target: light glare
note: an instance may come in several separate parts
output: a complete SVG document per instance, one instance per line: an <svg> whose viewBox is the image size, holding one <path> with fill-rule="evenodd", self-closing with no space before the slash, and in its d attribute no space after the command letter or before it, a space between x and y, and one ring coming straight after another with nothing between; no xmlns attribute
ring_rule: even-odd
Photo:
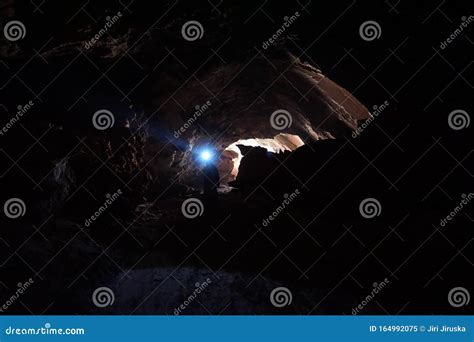
<svg viewBox="0 0 474 342"><path fill-rule="evenodd" d="M212 155L210 151L206 150L201 152L201 159L204 161L209 161L211 159Z"/></svg>

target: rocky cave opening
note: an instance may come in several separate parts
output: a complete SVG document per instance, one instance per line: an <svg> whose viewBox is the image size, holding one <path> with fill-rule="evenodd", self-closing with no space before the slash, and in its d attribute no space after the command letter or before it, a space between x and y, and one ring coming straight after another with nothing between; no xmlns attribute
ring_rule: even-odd
<svg viewBox="0 0 474 342"><path fill-rule="evenodd" d="M218 167L221 184L226 185L236 180L241 162L244 154L238 146L261 147L271 153L280 153L286 151L293 151L304 145L304 141L299 136L294 134L281 133L271 138L245 138L237 140L226 147L224 149L220 155L218 162Z"/></svg>

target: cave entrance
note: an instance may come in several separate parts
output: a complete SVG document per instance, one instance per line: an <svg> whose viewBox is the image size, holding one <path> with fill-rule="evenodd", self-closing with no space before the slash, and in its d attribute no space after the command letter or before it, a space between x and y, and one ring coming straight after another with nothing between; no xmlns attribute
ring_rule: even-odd
<svg viewBox="0 0 474 342"><path fill-rule="evenodd" d="M218 165L221 183L226 185L236 179L241 161L243 157L242 153L236 145L241 145L255 147L261 147L272 153L279 153L285 151L293 151L304 144L303 140L297 135L281 133L272 138L260 138L240 139L234 142L225 148L220 157Z"/></svg>

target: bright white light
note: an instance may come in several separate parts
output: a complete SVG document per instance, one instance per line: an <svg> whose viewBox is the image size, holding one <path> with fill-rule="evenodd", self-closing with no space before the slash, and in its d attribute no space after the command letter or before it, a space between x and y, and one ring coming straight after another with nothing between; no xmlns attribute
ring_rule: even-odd
<svg viewBox="0 0 474 342"><path fill-rule="evenodd" d="M210 151L204 150L206 151L201 152L201 156L200 154L202 160L205 161L209 161L212 157L212 155Z"/></svg>

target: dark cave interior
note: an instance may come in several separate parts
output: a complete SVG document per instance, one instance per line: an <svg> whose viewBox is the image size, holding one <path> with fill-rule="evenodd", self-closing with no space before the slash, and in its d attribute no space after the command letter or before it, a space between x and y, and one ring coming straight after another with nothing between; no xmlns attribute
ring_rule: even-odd
<svg viewBox="0 0 474 342"><path fill-rule="evenodd" d="M21 118L0 135L1 204L18 197L26 204L26 214L15 220L0 216L0 297L8 299L17 285L32 277L36 283L8 311L13 314L171 314L196 286L209 278L213 284L183 314L349 314L375 285L388 278L389 286L364 309L364 314L469 314L469 307L454 309L445 300L450 288L468 283L472 270L472 204L445 229L438 224L472 188L472 126L462 130L450 129L446 116L458 107L472 112L472 55L460 52L473 50L463 38L441 53L432 50L453 28L436 13L421 23L435 7L421 8L409 1L400 1L395 12L383 2L372 4L344 1L322 5L316 1L287 3L172 1L124 4L119 1L48 1L36 8L28 1L8 0L0 9L3 19L18 18L28 25L26 38L14 44L2 38L0 45L1 115L4 128L18 108ZM371 43L359 38L358 27L369 14L384 23L382 38ZM102 309L91 304L91 294L101 285L114 289L115 304ZM282 285L292 290L292 305L278 309L267 300L271 290ZM278 28L281 20L297 11L302 15L269 49L261 46ZM190 42L181 36L182 23L198 18L205 30L201 39ZM368 219L360 215L360 202L373 197L382 205L378 216ZM204 184L211 182L202 171L202 160L217 167L220 186L207 192ZM109 32L88 47L84 45L117 12L123 13ZM444 11L453 19L473 8L461 3ZM97 128L92 117L100 111L107 129ZM191 203L189 212L185 212L184 203Z"/></svg>

